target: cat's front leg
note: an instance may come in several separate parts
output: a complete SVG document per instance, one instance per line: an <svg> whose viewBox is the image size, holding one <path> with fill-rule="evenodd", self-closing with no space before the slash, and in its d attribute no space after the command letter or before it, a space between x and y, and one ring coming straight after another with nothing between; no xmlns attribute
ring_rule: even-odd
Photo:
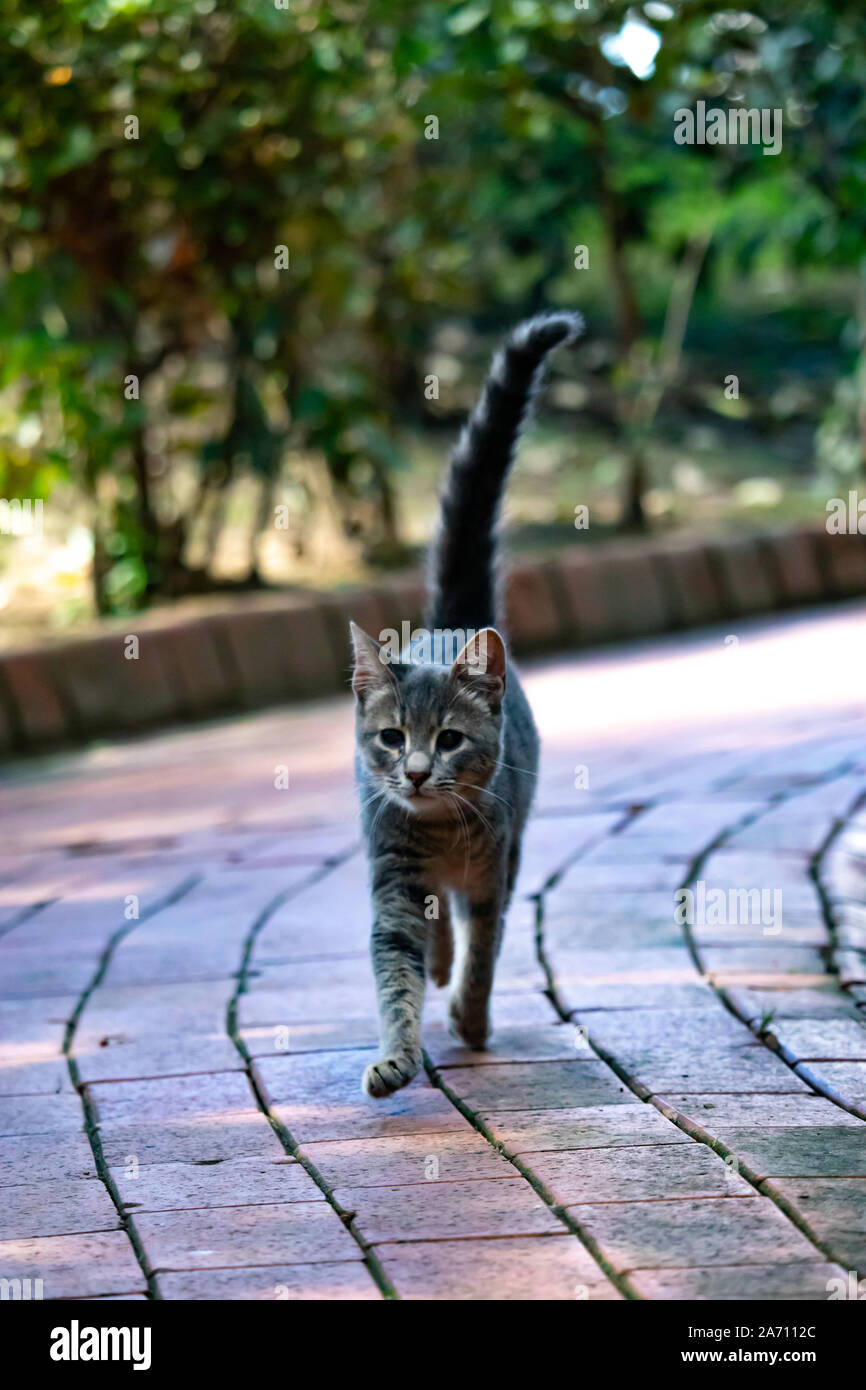
<svg viewBox="0 0 866 1390"><path fill-rule="evenodd" d="M371 955L378 997L381 1054L379 1059L367 1067L363 1075L362 1089L373 1098L382 1098L407 1085L418 1072L422 1064L420 1024L425 982L425 940L427 927L417 894L396 894L392 891L387 900L374 903L376 912L371 937Z"/></svg>

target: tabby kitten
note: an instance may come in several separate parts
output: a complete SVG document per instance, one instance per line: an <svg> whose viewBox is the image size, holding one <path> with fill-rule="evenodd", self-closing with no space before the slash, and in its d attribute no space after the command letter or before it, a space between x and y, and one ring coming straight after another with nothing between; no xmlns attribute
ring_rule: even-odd
<svg viewBox="0 0 866 1390"><path fill-rule="evenodd" d="M365 1069L362 1085L367 1094L380 1099L406 1085L422 1066L420 1023L426 973L441 987L450 979L456 931L458 960L449 1008L452 1032L471 1049L484 1048L489 1028L489 1002L504 916L517 874L522 833L532 799L538 759L538 738L530 709L497 628L496 534L501 495L522 423L539 385L548 351L576 338L583 328L580 315L551 312L517 326L495 357L480 397L455 448L441 504L438 533L431 552L427 633L417 634L399 659L352 623L356 709L356 775L361 798L363 832L370 866L374 914L371 949L380 1013L381 1058Z"/></svg>

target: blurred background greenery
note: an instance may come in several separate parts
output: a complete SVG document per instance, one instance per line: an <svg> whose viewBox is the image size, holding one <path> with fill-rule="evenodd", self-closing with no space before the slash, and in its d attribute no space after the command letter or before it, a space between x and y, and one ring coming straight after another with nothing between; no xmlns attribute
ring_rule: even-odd
<svg viewBox="0 0 866 1390"><path fill-rule="evenodd" d="M548 306L580 307L589 323L585 342L555 365L546 411L530 437L508 501L513 549L546 552L625 531L689 528L707 532L824 516L826 500L862 480L866 453L866 240L866 17L856 0L767 0L751 12L696 0L630 5L614 0L327 0L65 0L45 6L0 0L0 498L44 499L44 535L0 537L5 640L194 595L269 585L336 584L412 563L431 525L440 464L498 335L523 316ZM758 145L676 145L674 112L697 102L782 111L783 150L771 157ZM575 507L589 506L590 529L575 531Z"/></svg>

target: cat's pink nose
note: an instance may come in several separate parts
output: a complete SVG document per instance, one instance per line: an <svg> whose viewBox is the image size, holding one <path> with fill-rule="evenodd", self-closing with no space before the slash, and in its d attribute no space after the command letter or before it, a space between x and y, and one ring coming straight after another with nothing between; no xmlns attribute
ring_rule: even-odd
<svg viewBox="0 0 866 1390"><path fill-rule="evenodd" d="M406 774L417 790L420 789L421 785L430 777L430 770L422 770L424 771L408 772Z"/></svg>

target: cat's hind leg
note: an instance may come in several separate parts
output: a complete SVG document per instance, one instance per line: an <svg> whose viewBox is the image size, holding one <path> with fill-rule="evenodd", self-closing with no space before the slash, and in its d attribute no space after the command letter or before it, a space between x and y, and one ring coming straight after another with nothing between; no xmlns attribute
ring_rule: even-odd
<svg viewBox="0 0 866 1390"><path fill-rule="evenodd" d="M490 1027L489 1004L502 929L503 893L495 892L483 897L466 896L462 898L461 926L463 937L461 944L459 971L449 1004L450 1030L471 1049L480 1051L485 1047Z"/></svg>
<svg viewBox="0 0 866 1390"><path fill-rule="evenodd" d="M449 983L453 963L454 947L449 908L447 898L443 895L436 898L438 916L429 922L425 953L427 972L437 987L442 988Z"/></svg>

